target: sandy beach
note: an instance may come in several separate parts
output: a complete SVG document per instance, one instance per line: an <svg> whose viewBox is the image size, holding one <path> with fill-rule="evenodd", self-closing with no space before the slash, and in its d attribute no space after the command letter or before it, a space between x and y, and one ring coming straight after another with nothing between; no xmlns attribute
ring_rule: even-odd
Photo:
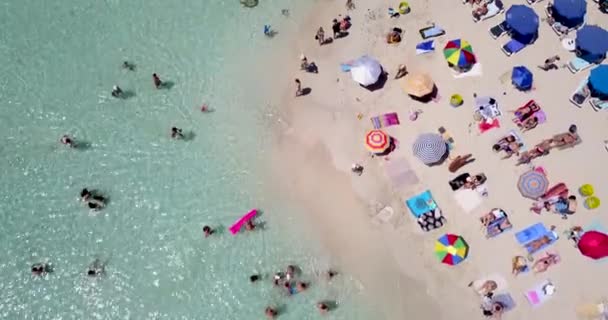
<svg viewBox="0 0 608 320"><path fill-rule="evenodd" d="M386 312L377 319L482 319L479 297L466 285L471 281L498 273L506 282L498 291L511 294L516 306L504 314L503 319L576 319L575 306L608 296L605 285L600 281L607 274L606 265L583 256L563 234L567 228L599 222L608 226L608 219L600 215L602 208L591 210L585 208L580 197L578 211L566 220L553 213L536 214L529 211L532 201L521 196L517 186L519 176L530 169L530 165L515 166L517 156L504 160L490 149L494 143L515 127L510 112L534 98L546 113L548 121L527 132L520 133L528 148L576 124L583 142L570 149L551 151L549 155L533 160L532 165L544 167L551 186L563 181L578 197L578 188L585 183L592 184L601 200L608 187L604 166L607 113L595 111L586 103L579 109L567 100L579 83L589 75L589 69L574 75L565 68L546 72L537 68L548 56L559 55L563 64L575 56L563 48L558 37L544 20L546 1L532 5L541 20L538 41L509 58L499 49L509 38L492 39L487 30L504 19L504 14L476 23L471 18L471 6L457 1L428 1L412 3L412 12L397 18L388 18L387 4L369 0L355 0L356 9L347 12L343 0L319 1L318 7L302 26L292 47L286 88L275 119L276 141L272 164L279 185L308 209L307 218L336 258L341 268L359 279L373 301ZM511 257L524 254L524 250L515 240L514 233L538 222L555 226L561 238L548 249L560 253L562 261L541 274L528 273L516 276L511 275ZM413 156L411 146L418 134L437 131L443 125L455 141L450 157L472 153L476 160L456 173L448 172L448 161L438 166L426 166ZM372 92L361 87L351 79L350 74L340 71L340 64L365 54L376 57L388 73L388 80L382 89ZM387 157L370 157L364 145L364 134L373 127L369 118L388 112L397 112L402 124L383 129L398 141L397 148ZM456 200L447 182L462 172L486 174L488 194L478 206L466 213ZM428 188L448 221L442 228L428 232L422 232L403 201ZM479 76L455 78L441 51L448 40L464 38L471 43L482 71ZM412 100L393 77L399 64L406 64L410 75L420 72L429 73L438 88L439 98L425 104ZM448 266L439 262L433 252L436 239L444 233L461 234L470 246L468 258L458 266ZM474 94L495 97L502 112L499 127L480 134L473 119ZM479 217L494 208L502 208L508 213L513 229L489 240L485 237ZM328 36L331 32L331 20L347 13L353 19L349 35L321 47L313 38L320 25ZM433 23L445 29L447 34L435 39L435 52L416 56L415 47L421 40L418 30ZM523 292L550 278L557 292L541 306L531 307ZM386 167L396 161L414 171L418 181L395 189L386 173ZM534 88L528 92L520 92L513 87L510 76L512 67L525 65L534 73ZM588 2L586 22L608 28L608 21L593 2ZM319 66L318 75L299 71L299 56L302 52ZM405 30L400 44L386 44L385 35L394 26ZM384 206L393 207L394 215L385 223L374 223L372 217ZM311 87L310 95L294 98L293 78L300 78L303 87ZM458 108L450 107L450 96L456 93L464 97L464 104ZM349 169L354 162L365 167L362 176L353 175ZM409 111L418 109L423 111L415 122L408 120ZM505 1L505 9L516 2Z"/></svg>

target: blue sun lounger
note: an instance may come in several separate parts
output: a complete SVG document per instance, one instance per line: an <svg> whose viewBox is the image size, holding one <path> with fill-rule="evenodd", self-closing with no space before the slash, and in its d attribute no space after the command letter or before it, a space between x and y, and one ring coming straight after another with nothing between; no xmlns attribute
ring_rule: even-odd
<svg viewBox="0 0 608 320"><path fill-rule="evenodd" d="M406 199L406 204L410 210L414 217L418 218L424 214L433 210L437 208L437 204L435 202L429 189L426 191L407 200Z"/></svg>
<svg viewBox="0 0 608 320"><path fill-rule="evenodd" d="M441 28L434 25L433 25L419 30L420 36L421 34L422 39L427 39L444 35L446 33L444 29Z"/></svg>
<svg viewBox="0 0 608 320"><path fill-rule="evenodd" d="M538 223L516 233L515 236L518 242L523 246L524 246L529 254L533 254L536 252L543 250L554 243L557 239L556 235L553 231L547 230L545 226L541 223ZM529 246L532 242L545 236L547 236L551 241L547 244L546 244L535 250Z"/></svg>
<svg viewBox="0 0 608 320"><path fill-rule="evenodd" d="M501 48L505 55L510 56L520 51L526 47L526 45L514 39L512 39L504 45Z"/></svg>

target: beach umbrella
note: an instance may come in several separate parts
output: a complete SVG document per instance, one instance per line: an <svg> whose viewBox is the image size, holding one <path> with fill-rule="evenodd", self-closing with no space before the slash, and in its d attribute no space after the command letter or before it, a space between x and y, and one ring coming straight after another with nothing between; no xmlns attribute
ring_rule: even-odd
<svg viewBox="0 0 608 320"><path fill-rule="evenodd" d="M576 34L575 45L577 56L591 63L598 63L605 59L608 48L608 31L596 25L586 25L578 30Z"/></svg>
<svg viewBox="0 0 608 320"><path fill-rule="evenodd" d="M389 148L390 144L390 137L385 132L381 130L376 129L374 130L369 130L365 137L365 142L366 146L371 152L376 153L383 153Z"/></svg>
<svg viewBox="0 0 608 320"><path fill-rule="evenodd" d="M426 133L420 135L415 141L412 149L414 155L418 158L425 164L429 165L437 163L441 161L447 152L447 145L445 141L441 135L433 133Z"/></svg>
<svg viewBox="0 0 608 320"><path fill-rule="evenodd" d="M608 65L601 65L591 70L590 75L588 81L588 85L591 92L592 96L597 97L603 99L608 99Z"/></svg>
<svg viewBox="0 0 608 320"><path fill-rule="evenodd" d="M376 83L383 71L382 67L378 61L368 56L362 56L354 61L351 65L350 71L353 80L364 86L368 86Z"/></svg>
<svg viewBox="0 0 608 320"><path fill-rule="evenodd" d="M410 95L421 98L430 94L434 91L435 85L432 79L428 74L419 73L419 74L408 75L402 84L406 92Z"/></svg>
<svg viewBox="0 0 608 320"><path fill-rule="evenodd" d="M536 170L531 170L521 175L518 182L518 188L521 193L524 197L537 200L540 197L546 192L548 188L549 182L546 175Z"/></svg>
<svg viewBox="0 0 608 320"><path fill-rule="evenodd" d="M512 82L514 86L518 89L522 91L526 91L532 88L533 79L533 75L531 71L524 66L515 66L512 71Z"/></svg>
<svg viewBox="0 0 608 320"><path fill-rule="evenodd" d="M608 235L597 231L588 231L583 234L579 240L577 245L579 249L582 254L593 259L601 259L608 256Z"/></svg>
<svg viewBox="0 0 608 320"><path fill-rule="evenodd" d="M458 264L463 261L466 257L468 253L468 246L462 237L458 235L452 234L445 234L436 240L435 247L435 253L438 258L442 263L450 265L454 265Z"/></svg>
<svg viewBox="0 0 608 320"><path fill-rule="evenodd" d="M460 68L464 68L472 65L476 62L476 58L474 54L471 46L469 42L461 39L456 39L448 42L444 48L443 54L450 66L456 66Z"/></svg>
<svg viewBox="0 0 608 320"><path fill-rule="evenodd" d="M568 28L576 27L580 25L584 22L585 15L587 11L586 0L554 0L553 5L552 17L558 22L564 26Z"/></svg>
<svg viewBox="0 0 608 320"><path fill-rule="evenodd" d="M506 12L506 19L507 26L511 34L512 38L524 44L529 44L535 41L538 34L539 18L533 9L524 5L512 5Z"/></svg>

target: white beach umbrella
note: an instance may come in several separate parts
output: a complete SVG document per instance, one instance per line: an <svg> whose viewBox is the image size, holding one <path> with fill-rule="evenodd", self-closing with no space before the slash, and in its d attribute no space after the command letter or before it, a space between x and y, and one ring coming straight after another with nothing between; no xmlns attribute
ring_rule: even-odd
<svg viewBox="0 0 608 320"><path fill-rule="evenodd" d="M350 69L351 75L353 80L364 86L368 86L376 83L382 73L382 67L378 61L368 56L362 56L353 62Z"/></svg>

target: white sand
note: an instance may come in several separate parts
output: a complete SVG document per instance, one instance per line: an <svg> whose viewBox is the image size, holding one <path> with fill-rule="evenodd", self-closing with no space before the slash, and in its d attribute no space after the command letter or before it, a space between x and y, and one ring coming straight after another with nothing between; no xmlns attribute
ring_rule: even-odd
<svg viewBox="0 0 608 320"><path fill-rule="evenodd" d="M564 182L575 192L584 182L593 184L600 199L608 188L604 142L608 137L606 129L608 113L595 112L586 103L581 110L567 100L581 80L588 76L589 70L573 76L567 69L545 72L535 68L548 57L558 53L564 63L574 56L562 49L559 39L546 23L541 22L539 40L513 57L507 57L499 50L509 37L493 40L487 30L505 17L499 16L476 24L471 19L471 7L456 1L413 2L411 14L395 19L388 19L386 1L354 0L358 8L350 13L353 23L349 36L320 48L312 38L320 25L331 35L331 19L345 13L344 1L320 1L319 10L301 26L299 38L292 51L292 79L285 79L290 85L296 77L313 90L309 96L294 98L295 86L290 86L282 104L274 164L287 192L295 195L309 211L309 218L345 270L359 278L370 294L386 311L382 319L480 319L479 300L467 285L471 280L495 273L503 274L508 283L508 291L517 303L516 309L505 314L504 319L575 319L575 306L581 302L592 301L607 293L603 279L608 275L607 265L583 257L564 236L551 249L561 253L562 262L542 274L511 275L511 257L524 253L513 238L515 232L539 221L557 226L559 233L573 225L585 226L599 218L608 227L608 220L599 214L604 209L586 210L579 196L579 211L567 221L550 212L539 216L528 211L531 201L522 197L516 187L518 178L529 166L515 166L515 159L501 160L491 150L492 144L514 126L507 111L519 107L533 97L547 113L548 122L522 135L528 147L567 129L570 124L576 123L584 143L567 150L557 150L533 163L546 169L551 183ZM485 173L488 178L489 195L477 209L467 214L459 207L447 182L455 175L448 172L446 164L429 168L413 157L410 146L418 134L435 131L443 125L456 141L453 155L472 153L477 160L458 172ZM381 158L369 159L363 143L364 133L372 127L369 118L387 112L398 112L402 123L385 130L399 141L399 148L389 156L390 161L405 157L422 182L394 191L385 174L386 161ZM363 54L375 55L391 75L384 88L375 92L366 91L339 70L339 65ZM411 73L421 71L428 72L436 82L441 98L437 103L421 104L410 99L392 78L399 63L405 63ZM406 198L430 188L448 221L447 226L429 233L422 232L403 203ZM482 77L454 78L443 57L442 50L447 40L461 38L469 40L483 68ZM495 96L502 108L501 127L479 135L475 125L469 130L473 112L473 93ZM470 254L465 263L452 267L439 263L433 253L435 239L445 232L461 234L470 245ZM514 229L493 239L485 239L478 217L494 206L507 210ZM436 53L415 56L415 44L422 41L417 30L433 22L447 30L447 35L436 39ZM531 308L522 293L548 277L558 287L555 296L538 308ZM518 92L510 85L510 70L517 65L524 65L534 72L534 91L527 93ZM395 208L395 217L386 225L377 226L370 219L379 203ZM608 19L598 11L597 5L589 1L587 22L608 28ZM298 70L300 51L319 66L320 74L309 74ZM404 41L397 45L385 44L385 32L396 26L405 30ZM466 101L460 108L449 107L449 95L460 93ZM361 177L350 174L350 165L355 162L365 165L365 172ZM416 122L408 121L408 111L421 108L424 112ZM544 19L544 1L534 6L540 17ZM357 119L358 112L364 115L362 120ZM507 0L506 9L513 3Z"/></svg>

